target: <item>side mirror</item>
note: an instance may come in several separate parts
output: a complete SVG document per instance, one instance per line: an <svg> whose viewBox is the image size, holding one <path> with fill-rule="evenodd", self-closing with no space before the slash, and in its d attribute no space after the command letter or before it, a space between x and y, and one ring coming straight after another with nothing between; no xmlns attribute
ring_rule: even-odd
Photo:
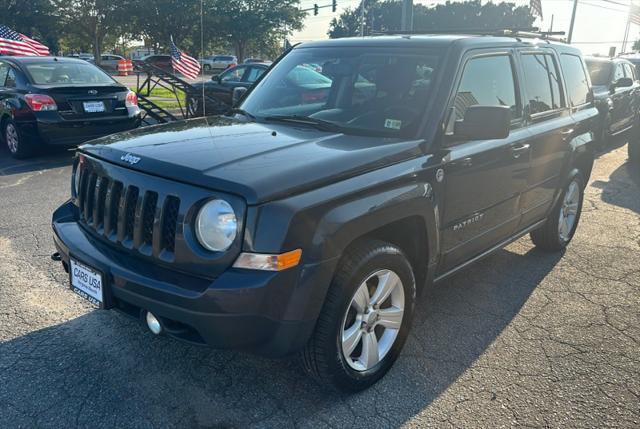
<svg viewBox="0 0 640 429"><path fill-rule="evenodd" d="M625 77L618 79L614 84L614 88L630 87L633 86L633 79L626 77Z"/></svg>
<svg viewBox="0 0 640 429"><path fill-rule="evenodd" d="M502 139L509 137L511 122L511 111L509 107L505 106L492 106L476 105L468 107L465 113L464 119L456 121L454 125L454 137L458 140L479 140Z"/></svg>
<svg viewBox="0 0 640 429"><path fill-rule="evenodd" d="M238 105L242 98L244 96L248 89L244 87L237 87L233 89L232 98L232 107L236 107Z"/></svg>

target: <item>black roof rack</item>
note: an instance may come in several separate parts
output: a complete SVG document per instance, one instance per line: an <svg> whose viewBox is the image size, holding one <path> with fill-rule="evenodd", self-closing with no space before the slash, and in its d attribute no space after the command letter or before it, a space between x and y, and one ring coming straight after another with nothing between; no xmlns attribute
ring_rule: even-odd
<svg viewBox="0 0 640 429"><path fill-rule="evenodd" d="M557 36L565 36L565 31L541 31L536 27L530 27L528 28L511 28L489 29L485 28L479 29L457 29L427 30L421 30L401 31L393 30L373 33L373 35L425 35L454 34L486 36L511 37L519 39L522 38L537 38L550 41L566 42L566 40Z"/></svg>

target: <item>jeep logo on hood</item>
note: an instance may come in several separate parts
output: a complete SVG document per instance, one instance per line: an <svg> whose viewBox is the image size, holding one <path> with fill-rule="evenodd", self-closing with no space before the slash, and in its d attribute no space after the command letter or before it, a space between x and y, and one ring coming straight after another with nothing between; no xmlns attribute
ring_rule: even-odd
<svg viewBox="0 0 640 429"><path fill-rule="evenodd" d="M141 159L140 157L135 156L130 153L128 153L120 157L121 160L127 162L132 165L134 165L138 163Z"/></svg>

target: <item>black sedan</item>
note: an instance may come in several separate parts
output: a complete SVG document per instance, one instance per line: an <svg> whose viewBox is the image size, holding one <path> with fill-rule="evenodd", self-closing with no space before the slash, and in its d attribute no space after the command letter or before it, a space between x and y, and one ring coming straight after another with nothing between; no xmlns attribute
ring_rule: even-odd
<svg viewBox="0 0 640 429"><path fill-rule="evenodd" d="M600 147L605 147L611 137L624 133L632 129L640 110L640 85L637 81L636 70L632 63L624 59L619 58L613 59L598 57L587 57L585 59L592 83L595 103L600 113L597 140Z"/></svg>
<svg viewBox="0 0 640 429"><path fill-rule="evenodd" d="M253 64L245 64L233 67L216 76L213 76L210 81L193 84L193 87L196 88L198 93L201 93L203 85L206 95L220 101L226 105L231 106L234 89L240 87L249 89L261 75L268 69L269 65L260 63ZM201 99L196 97L189 97L188 102L195 112L201 115Z"/></svg>
<svg viewBox="0 0 640 429"><path fill-rule="evenodd" d="M25 158L34 154L41 144L74 146L91 139L137 127L140 123L140 114L136 94L117 82L97 67L79 59L55 57L0 57L0 138L8 147L11 154L16 158Z"/></svg>

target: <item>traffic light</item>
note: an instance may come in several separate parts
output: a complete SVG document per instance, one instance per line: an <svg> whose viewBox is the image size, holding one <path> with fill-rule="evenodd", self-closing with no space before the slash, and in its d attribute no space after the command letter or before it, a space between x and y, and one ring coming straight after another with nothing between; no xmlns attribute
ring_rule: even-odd
<svg viewBox="0 0 640 429"><path fill-rule="evenodd" d="M319 9L318 4L314 4L314 16L317 16L318 14Z"/></svg>
<svg viewBox="0 0 640 429"><path fill-rule="evenodd" d="M333 0L332 3L332 12L334 12L335 13L337 9L337 0Z"/></svg>

